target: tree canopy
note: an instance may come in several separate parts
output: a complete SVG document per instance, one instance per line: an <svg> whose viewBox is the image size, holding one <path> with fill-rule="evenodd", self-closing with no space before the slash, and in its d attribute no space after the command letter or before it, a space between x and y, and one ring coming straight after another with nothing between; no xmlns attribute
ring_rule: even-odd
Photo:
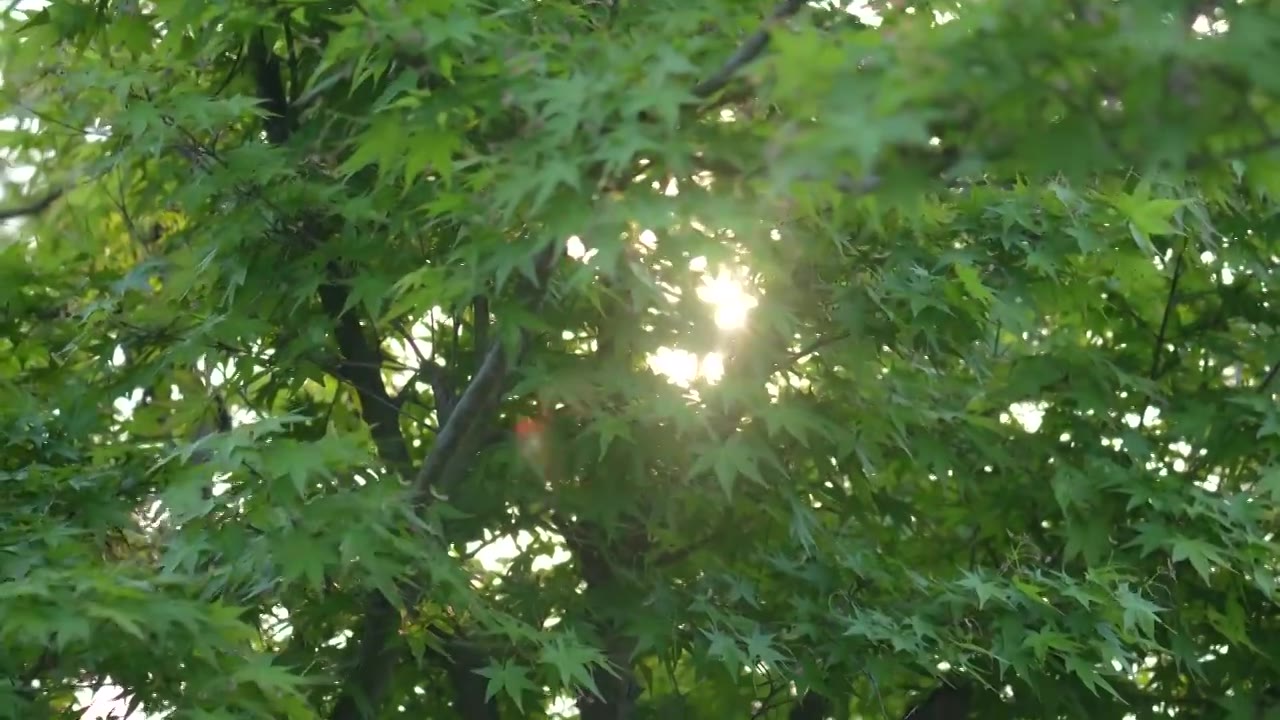
<svg viewBox="0 0 1280 720"><path fill-rule="evenodd" d="M0 714L23 718L75 716L94 689L116 687L120 709L179 719L854 719L1280 717L1276 526L1280 492L1277 194L1280 190L1280 4L1266 0L1018 0L823 2L640 0L56 0L6 10L0 52L4 163L0 288Z"/></svg>

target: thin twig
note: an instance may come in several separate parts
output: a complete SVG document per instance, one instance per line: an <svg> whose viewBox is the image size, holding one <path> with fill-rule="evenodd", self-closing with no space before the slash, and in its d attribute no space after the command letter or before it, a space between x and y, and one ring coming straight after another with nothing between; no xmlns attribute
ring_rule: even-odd
<svg viewBox="0 0 1280 720"><path fill-rule="evenodd" d="M1151 366L1149 375L1152 380L1157 379L1160 368L1161 355L1167 332L1169 323L1177 303L1176 291L1183 271L1184 257L1188 241L1185 239L1177 253L1168 295L1161 323L1155 341Z"/></svg>
<svg viewBox="0 0 1280 720"><path fill-rule="evenodd" d="M431 360L427 358L418 345L415 338L411 332L412 328L406 327L401 321L392 321L392 325L401 335L405 340L416 357L421 367L430 364ZM434 352L434 342L433 344L433 354Z"/></svg>
<svg viewBox="0 0 1280 720"><path fill-rule="evenodd" d="M875 677L873 673L868 669L863 669L869 679L880 708L884 720L888 720L889 716L886 708Z"/></svg>
<svg viewBox="0 0 1280 720"><path fill-rule="evenodd" d="M792 362L797 362L813 354L821 348L837 343L850 337L850 332L842 332L819 338L800 350L792 354L789 359Z"/></svg>
<svg viewBox="0 0 1280 720"><path fill-rule="evenodd" d="M767 713L780 706L790 698L784 698L782 702L777 699L780 694L785 690L789 688L789 684L782 682L773 682L770 677L769 691L763 699L759 700L760 706L752 713L751 720L757 720L762 717Z"/></svg>
<svg viewBox="0 0 1280 720"><path fill-rule="evenodd" d="M1270 384L1274 381L1280 368L1280 361L1276 361L1272 366L1265 376L1264 376L1256 389L1260 393L1265 393Z"/></svg>
<svg viewBox="0 0 1280 720"><path fill-rule="evenodd" d="M226 75L212 93L211 97L218 97L227 89L233 80L239 76L240 65L245 54L245 46L241 45L237 51L228 70Z"/></svg>
<svg viewBox="0 0 1280 720"><path fill-rule="evenodd" d="M296 50L290 15L286 13L283 15L282 24L289 71L289 87L285 92L291 104L296 101L300 93L299 76L299 61Z"/></svg>

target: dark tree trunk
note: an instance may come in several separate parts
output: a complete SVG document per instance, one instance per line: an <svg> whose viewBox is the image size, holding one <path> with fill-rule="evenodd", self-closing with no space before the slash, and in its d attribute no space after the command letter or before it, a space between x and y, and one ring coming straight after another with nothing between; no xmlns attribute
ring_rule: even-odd
<svg viewBox="0 0 1280 720"><path fill-rule="evenodd" d="M799 701L791 709L788 715L788 720L824 720L831 713L831 703L826 697L811 691L804 694Z"/></svg>
<svg viewBox="0 0 1280 720"><path fill-rule="evenodd" d="M925 699L916 705L904 715L903 720L966 720L969 716L969 712L972 696L972 688L965 686L955 686L944 684L929 693Z"/></svg>

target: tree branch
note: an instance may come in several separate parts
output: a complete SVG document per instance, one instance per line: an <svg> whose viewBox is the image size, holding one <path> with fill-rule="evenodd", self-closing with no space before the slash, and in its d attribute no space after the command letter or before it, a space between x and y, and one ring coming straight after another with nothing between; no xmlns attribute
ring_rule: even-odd
<svg viewBox="0 0 1280 720"><path fill-rule="evenodd" d="M725 87L737 72L758 57L767 46L770 36L770 31L775 24L795 14L806 4L806 0L784 0L774 11L771 16L757 32L752 35L715 73L695 86L692 92L697 98L707 98Z"/></svg>
<svg viewBox="0 0 1280 720"><path fill-rule="evenodd" d="M407 444L399 426L400 408L391 396L381 375L385 360L378 338L369 338L355 314L346 307L351 294L344 284L348 272L336 264L329 264L327 281L317 290L322 308L333 322L335 338L341 357L338 369L339 376L354 386L361 404L360 416L368 426L380 457L395 471L408 474L412 466ZM378 590L368 594L357 634L356 656L342 685L331 716L336 720L355 720L375 713L388 688L398 655L389 640L399 626L400 615L389 599ZM289 140L292 130L289 102L283 85L279 58L266 47L263 37L260 33L250 43L249 54L258 92L273 115L265 122L271 144L280 145Z"/></svg>
<svg viewBox="0 0 1280 720"><path fill-rule="evenodd" d="M499 400L507 379L510 363L509 354L501 341L497 340L491 346L482 363L439 432L431 449L412 481L411 492L415 506L423 507L432 501L431 490L438 485L458 459L464 458L488 412ZM388 598L378 590L368 594L360 625L357 657L342 688L342 694L330 716L332 720L360 720L376 712L383 699L398 656L391 644L391 638L399 622L399 613ZM535 263L538 291L545 285L558 249L557 244L550 244L541 254ZM527 341L527 333L521 332L517 341L517 357ZM455 683L455 693L464 694L465 687ZM459 698L460 702L472 702L472 698ZM450 670L452 677L457 680L461 677Z"/></svg>
<svg viewBox="0 0 1280 720"><path fill-rule="evenodd" d="M48 192L43 196L9 208L0 208L0 221L3 221L40 214L48 208L66 192L62 189L56 189Z"/></svg>
<svg viewBox="0 0 1280 720"><path fill-rule="evenodd" d="M487 353L482 364L457 402L447 422L443 424L430 452L414 478L412 486L416 502L420 504L427 501L430 496L429 490L438 480L461 446L483 420L484 412L497 397L506 378L508 369L508 355L501 342L494 342ZM522 333L520 340L523 346L524 337Z"/></svg>
<svg viewBox="0 0 1280 720"><path fill-rule="evenodd" d="M321 305L334 324L335 337L341 356L338 368L338 375L354 387L361 404L360 411L361 417L369 426L374 443L382 459L397 472L407 472L411 465L408 449L399 428L400 408L387 390L381 374L384 358L379 345L367 338L356 316L351 312L343 312L349 296L347 289L336 282L327 282L319 288Z"/></svg>

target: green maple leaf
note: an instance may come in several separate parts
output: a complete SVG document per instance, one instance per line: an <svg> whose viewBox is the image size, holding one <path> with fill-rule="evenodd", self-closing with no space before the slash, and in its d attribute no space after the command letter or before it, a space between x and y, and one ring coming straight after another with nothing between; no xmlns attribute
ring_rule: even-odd
<svg viewBox="0 0 1280 720"><path fill-rule="evenodd" d="M1074 674L1083 682L1090 692L1096 695L1099 688L1103 689L1118 700L1122 699L1108 681L1099 674L1095 668L1083 659L1075 656L1068 656L1064 659L1068 670Z"/></svg>
<svg viewBox="0 0 1280 720"><path fill-rule="evenodd" d="M1206 583L1210 582L1210 577L1213 565L1227 565L1225 559L1217 548L1202 540L1191 538L1177 538L1173 541L1171 557L1174 562L1188 561Z"/></svg>
<svg viewBox="0 0 1280 720"><path fill-rule="evenodd" d="M524 694L535 689L535 685L529 679L528 668L511 661L492 661L487 667L473 671L477 674L488 679L486 690L486 701L491 700L500 692L505 692L513 701L519 710L523 712L522 702Z"/></svg>
<svg viewBox="0 0 1280 720"><path fill-rule="evenodd" d="M542 648L539 661L554 668L562 683L569 687L584 687L595 695L601 696L591 671L592 666L605 667L605 658L598 650L580 643L573 639L556 638Z"/></svg>
<svg viewBox="0 0 1280 720"><path fill-rule="evenodd" d="M736 672L736 669L741 667L745 659L735 638L718 630L702 631L710 642L707 651L708 656L717 659L722 660L727 667Z"/></svg>
<svg viewBox="0 0 1280 720"><path fill-rule="evenodd" d="M267 474L275 476L288 476L298 496L303 496L306 492L309 479L314 475L322 475L327 473L325 456L311 444L305 444L289 438L276 438L262 454L263 469Z"/></svg>
<svg viewBox="0 0 1280 720"><path fill-rule="evenodd" d="M1124 629L1131 632L1135 627L1146 637L1154 637L1155 625L1158 621L1157 613L1161 612L1163 609L1130 590L1126 584L1122 584L1117 595L1118 600L1123 610L1123 621Z"/></svg>
<svg viewBox="0 0 1280 720"><path fill-rule="evenodd" d="M752 661L762 663L770 668L777 667L784 658L772 646L773 635L762 632L756 628L746 639L746 653Z"/></svg>
<svg viewBox="0 0 1280 720"><path fill-rule="evenodd" d="M977 596L980 611L990 599L995 598L1004 600L1006 595L1004 591L996 585L986 581L974 573L966 571L964 577L957 584L974 592Z"/></svg>

